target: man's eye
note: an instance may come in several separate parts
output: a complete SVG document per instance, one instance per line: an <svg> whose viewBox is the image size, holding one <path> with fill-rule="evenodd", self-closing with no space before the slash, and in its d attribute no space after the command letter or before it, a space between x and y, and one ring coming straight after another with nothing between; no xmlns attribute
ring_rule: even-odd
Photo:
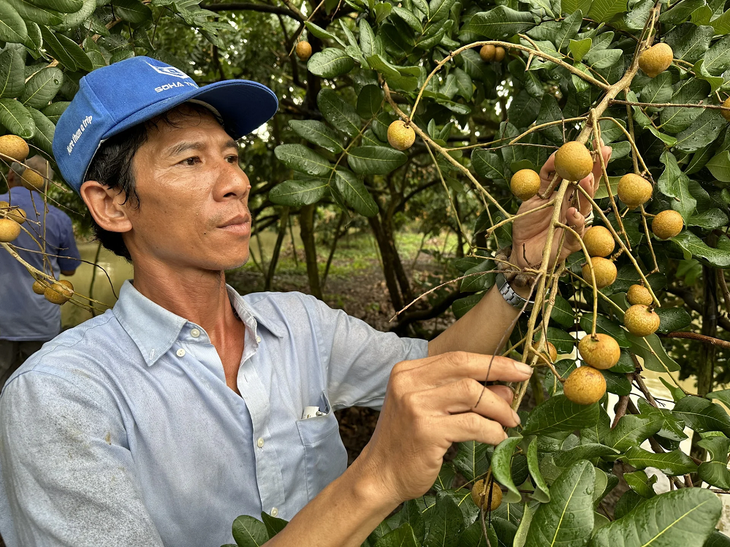
<svg viewBox="0 0 730 547"><path fill-rule="evenodd" d="M238 156L236 155L231 155L226 158L229 163L233 164L237 164L239 160Z"/></svg>
<svg viewBox="0 0 730 547"><path fill-rule="evenodd" d="M192 166L198 163L199 163L200 159L196 156L195 157L191 157L184 159L181 163L188 166Z"/></svg>

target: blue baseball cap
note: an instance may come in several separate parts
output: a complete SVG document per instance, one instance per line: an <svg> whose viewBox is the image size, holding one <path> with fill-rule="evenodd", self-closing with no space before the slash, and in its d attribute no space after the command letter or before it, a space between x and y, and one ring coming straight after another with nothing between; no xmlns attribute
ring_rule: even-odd
<svg viewBox="0 0 730 547"><path fill-rule="evenodd" d="M105 140L133 126L151 119L183 103L190 101L202 103L212 109L224 122L234 138L239 138L253 131L271 118L278 109L278 101L273 91L260 83L244 80L228 80L207 85L201 88L183 71L155 59L142 56L127 59L93 71L80 80L80 89L57 123L53 141L53 153L62 176L73 189L79 192L89 166L98 149Z"/></svg>

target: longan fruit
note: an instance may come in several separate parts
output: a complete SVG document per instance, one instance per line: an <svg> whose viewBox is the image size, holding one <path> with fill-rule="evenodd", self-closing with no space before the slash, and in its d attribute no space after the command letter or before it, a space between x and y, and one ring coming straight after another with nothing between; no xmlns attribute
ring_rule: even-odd
<svg viewBox="0 0 730 547"><path fill-rule="evenodd" d="M536 195L540 187L541 182L540 175L532 169L521 169L514 174L510 181L510 187L513 194L522 201L526 201Z"/></svg>
<svg viewBox="0 0 730 547"><path fill-rule="evenodd" d="M506 54L506 50L502 47L501 46L497 46L495 50L494 61L496 62L500 62L504 59Z"/></svg>
<svg viewBox="0 0 730 547"><path fill-rule="evenodd" d="M29 147L25 140L16 135L4 135L0 137L0 154L10 158L18 162L23 162L27 157L30 152Z"/></svg>
<svg viewBox="0 0 730 547"><path fill-rule="evenodd" d="M310 58L312 54L312 49L311 45L306 41L301 41L297 43L295 51L296 54L299 59L306 62Z"/></svg>
<svg viewBox="0 0 730 547"><path fill-rule="evenodd" d="M588 365L594 368L602 370L610 369L618 363L620 356L620 348L616 340L607 334L597 333L594 338L589 334L583 337L578 344L578 348L583 361Z"/></svg>
<svg viewBox="0 0 730 547"><path fill-rule="evenodd" d="M591 264L592 264L595 276L597 289L600 289L610 285L617 279L617 269L613 261L602 257L591 257ZM584 279L588 284L592 285L592 281L590 267L587 263L582 268L582 274Z"/></svg>
<svg viewBox="0 0 730 547"><path fill-rule="evenodd" d="M633 173L629 173L621 177L618 186L618 196L621 201L630 208L634 208L644 204L652 197L653 187L651 183L642 177Z"/></svg>
<svg viewBox="0 0 730 547"><path fill-rule="evenodd" d="M591 226L585 233L583 237L583 241L587 250L589 255L593 257L607 257L612 253L615 247L615 241L610 231L606 228L602 226Z"/></svg>
<svg viewBox="0 0 730 547"><path fill-rule="evenodd" d="M627 292L627 299L629 304L633 305L642 304L648 306L652 304L653 300L651 293L645 286L635 284L630 286Z"/></svg>
<svg viewBox="0 0 730 547"><path fill-rule="evenodd" d="M639 66L649 77L653 78L667 69L672 64L673 56L673 50L667 43L659 43L641 53L639 59Z"/></svg>
<svg viewBox="0 0 730 547"><path fill-rule="evenodd" d="M634 335L643 337L653 334L660 327L660 318L658 314L645 305L641 304L636 304L629 307L624 316L624 324L629 331Z"/></svg>
<svg viewBox="0 0 730 547"><path fill-rule="evenodd" d="M472 499L477 506L481 508L489 502L489 498L490 492L488 491L484 480L479 480L474 483L471 492ZM491 502L489 506L490 511L496 510L502 503L503 494L499 485L492 481L491 489Z"/></svg>
<svg viewBox="0 0 730 547"><path fill-rule="evenodd" d="M396 120L389 125L387 132L387 140L394 149L402 151L411 147L415 141L415 133L413 129L402 120Z"/></svg>
<svg viewBox="0 0 730 547"><path fill-rule="evenodd" d="M494 45L489 44L482 46L479 53L482 60L486 62L492 62L495 58L496 49Z"/></svg>
<svg viewBox="0 0 730 547"><path fill-rule="evenodd" d="M564 395L571 401L577 404L588 405L598 402L606 392L606 382L601 372L589 366L582 366L573 370L563 385Z"/></svg>
<svg viewBox="0 0 730 547"><path fill-rule="evenodd" d="M61 305L70 300L74 293L74 288L72 283L67 280L60 280L44 289L44 295L47 300L55 304Z"/></svg>
<svg viewBox="0 0 730 547"><path fill-rule="evenodd" d="M652 231L657 238L662 239L668 239L677 236L682 230L684 226L683 218L679 212L672 210L665 210L657 214L652 221Z"/></svg>
<svg viewBox="0 0 730 547"><path fill-rule="evenodd" d="M20 235L21 231L21 225L14 220L6 218L0 218L0 242L8 243L16 239Z"/></svg>
<svg viewBox="0 0 730 547"><path fill-rule="evenodd" d="M587 176L592 172L593 166L593 159L590 152L582 143L575 141L571 141L562 145L558 150L555 157L555 169L558 175L563 179L570 181L579 181Z"/></svg>

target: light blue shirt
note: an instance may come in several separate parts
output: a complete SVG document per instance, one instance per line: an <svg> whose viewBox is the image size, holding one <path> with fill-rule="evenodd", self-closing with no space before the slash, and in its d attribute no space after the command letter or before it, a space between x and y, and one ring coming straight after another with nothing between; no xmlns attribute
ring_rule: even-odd
<svg viewBox="0 0 730 547"><path fill-rule="evenodd" d="M23 187L13 187L8 194L0 195L0 201L8 201L11 205L21 207L29 218L23 225L30 233L23 231L13 242L22 258L39 270L49 272L48 267L52 268L52 275L58 280L60 271L74 271L80 264L80 257L74 238L71 220L64 212L49 204L46 213L42 196ZM35 294L32 290L33 279L24 266L7 252L0 248L0 339L15 341L48 341L58 334L61 328L61 307L48 301L42 295ZM46 262L42 253L22 250L42 251L45 239Z"/></svg>
<svg viewBox="0 0 730 547"><path fill-rule="evenodd" d="M258 293L242 297L229 287L229 296L245 327L245 347L237 380L240 397L227 387L221 362L204 329L154 304L126 281L114 309L61 334L32 356L9 380L0 397L0 530L8 546L124 546L217 547L232 542L231 522L242 513L259 517L261 510L288 520L345 470L347 460L333 410L354 405L381 407L390 370L396 362L427 356L427 342L376 331L363 322L302 293ZM301 419L306 406L317 406L324 415Z"/></svg>

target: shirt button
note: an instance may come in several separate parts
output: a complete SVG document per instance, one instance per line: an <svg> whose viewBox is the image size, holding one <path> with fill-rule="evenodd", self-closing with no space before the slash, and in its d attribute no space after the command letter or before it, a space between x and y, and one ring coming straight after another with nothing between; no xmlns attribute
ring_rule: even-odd
<svg viewBox="0 0 730 547"><path fill-rule="evenodd" d="M259 448L263 448L264 444L264 440L263 437L259 437L257 441L257 445Z"/></svg>
<svg viewBox="0 0 730 547"><path fill-rule="evenodd" d="M259 343L261 342L261 337L257 336L256 338L256 342Z"/></svg>
<svg viewBox="0 0 730 547"><path fill-rule="evenodd" d="M272 517L277 517L277 516L279 512L277 508L275 507L271 509L270 513Z"/></svg>
<svg viewBox="0 0 730 547"><path fill-rule="evenodd" d="M179 357L184 357L186 353L187 352L183 349L181 348L177 350L176 355Z"/></svg>
<svg viewBox="0 0 730 547"><path fill-rule="evenodd" d="M190 333L193 338L197 338L199 337L201 333L199 329L195 328L193 329L192 329Z"/></svg>

